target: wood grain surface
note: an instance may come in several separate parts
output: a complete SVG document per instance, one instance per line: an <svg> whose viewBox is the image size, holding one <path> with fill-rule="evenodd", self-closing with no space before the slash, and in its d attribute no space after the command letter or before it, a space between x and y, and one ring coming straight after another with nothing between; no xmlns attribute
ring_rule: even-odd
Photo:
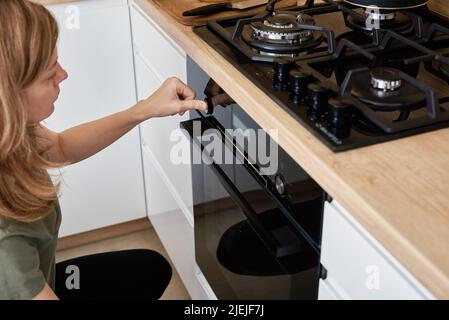
<svg viewBox="0 0 449 320"><path fill-rule="evenodd" d="M447 0L432 0L429 2L429 6L431 9L436 11L443 15L448 16L449 16L449 1Z"/></svg>
<svg viewBox="0 0 449 320"><path fill-rule="evenodd" d="M429 7L438 12L444 15L449 15L449 5L448 0L431 0L429 3ZM53 4L59 4L72 2L76 2L76 0L31 0L31 1L39 3L46 5ZM222 0L189 0L197 6L201 5L195 3L214 3L225 2ZM306 0L297 0L296 2L300 5L304 4ZM179 0L174 1L172 0L165 0L170 1L177 3ZM229 0L232 1L238 1L236 0ZM85 1L90 1L88 0L82 0ZM320 0L317 1L321 2Z"/></svg>
<svg viewBox="0 0 449 320"><path fill-rule="evenodd" d="M264 6L260 6L253 8L242 10L230 10L215 14L202 16L186 17L182 16L183 12L191 9L203 6L206 4L203 0L153 0L153 2L159 6L163 10L171 15L174 19L182 24L187 25L198 25L203 24L209 20L213 19L217 19L222 17L233 16L237 14L240 14L260 12L264 10ZM277 8L283 8L297 5L296 4L296 0L280 0L276 5Z"/></svg>

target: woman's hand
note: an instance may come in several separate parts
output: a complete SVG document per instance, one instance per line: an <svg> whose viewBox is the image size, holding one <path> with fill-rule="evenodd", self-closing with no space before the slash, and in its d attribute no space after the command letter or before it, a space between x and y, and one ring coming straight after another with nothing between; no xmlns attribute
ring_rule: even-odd
<svg viewBox="0 0 449 320"><path fill-rule="evenodd" d="M194 100L196 93L179 79L174 77L173 77L166 80L157 91L156 91L148 98L139 102L135 107L140 116L140 119L143 121L153 117L161 117L178 114L183 115L186 111L195 109L202 110L207 110L207 105L204 101L198 100Z"/></svg>

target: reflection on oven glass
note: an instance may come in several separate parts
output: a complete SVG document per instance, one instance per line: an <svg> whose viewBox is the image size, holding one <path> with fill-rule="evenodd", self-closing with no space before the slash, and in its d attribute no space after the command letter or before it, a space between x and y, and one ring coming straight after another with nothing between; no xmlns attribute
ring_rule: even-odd
<svg viewBox="0 0 449 320"><path fill-rule="evenodd" d="M318 255L291 225L277 206L251 177L245 177L244 166L234 166L236 186L240 189L242 196L256 213L264 229L271 233L283 246L284 256L275 257L254 229L250 221L212 172L205 167L204 176L210 180L204 182L208 187L203 189L203 199L209 199L195 209L195 237L197 262L217 296L224 299L314 299L317 293ZM298 201L293 215L307 229L318 234L320 230L320 220L317 213L321 208L321 195L311 183L308 187L305 183L290 186L292 190L291 201ZM233 174L228 166L228 173ZM245 186L240 181L246 181Z"/></svg>

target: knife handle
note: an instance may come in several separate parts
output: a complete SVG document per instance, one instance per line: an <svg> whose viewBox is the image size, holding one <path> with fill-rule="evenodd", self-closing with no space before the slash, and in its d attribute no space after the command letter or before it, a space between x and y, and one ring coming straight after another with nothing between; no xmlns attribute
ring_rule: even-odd
<svg viewBox="0 0 449 320"><path fill-rule="evenodd" d="M220 12L232 9L232 7L230 3L218 3L216 4L212 4L196 8L183 12L183 16L189 16L206 15Z"/></svg>

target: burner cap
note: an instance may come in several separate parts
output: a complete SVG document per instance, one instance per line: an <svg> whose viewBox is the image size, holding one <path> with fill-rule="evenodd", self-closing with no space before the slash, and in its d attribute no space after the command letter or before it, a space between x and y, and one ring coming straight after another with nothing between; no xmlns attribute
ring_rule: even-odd
<svg viewBox="0 0 449 320"><path fill-rule="evenodd" d="M265 19L264 24L265 25L269 27L278 28L293 28L293 23L297 22L296 21L295 17L293 15L289 14L274 14L276 15L272 15Z"/></svg>
<svg viewBox="0 0 449 320"><path fill-rule="evenodd" d="M362 7L377 7L381 9L390 9L394 10L399 9L406 9L413 8L425 5L429 0L343 0L347 3Z"/></svg>
<svg viewBox="0 0 449 320"><path fill-rule="evenodd" d="M321 44L323 38L321 33L307 29L307 26L312 26L316 23L311 16L302 13L294 12L283 12L277 13L264 17L259 20L251 22L244 26L241 38L260 54L268 56L287 56L292 57L304 52Z"/></svg>
<svg viewBox="0 0 449 320"><path fill-rule="evenodd" d="M382 111L413 110L425 106L426 96L420 89L413 84L402 79L399 75L399 71L393 68L381 67L370 70L367 69L353 74L352 83L351 95L365 103L374 110Z"/></svg>
<svg viewBox="0 0 449 320"><path fill-rule="evenodd" d="M358 18L357 16L353 16L343 12L346 25L352 29L361 31L366 33L371 34L373 29L378 29L391 30L396 32L405 33L413 31L413 24L410 18L403 13L398 11L380 10L373 10L369 8L365 9L361 8L357 8L353 10L359 14L364 18Z"/></svg>
<svg viewBox="0 0 449 320"><path fill-rule="evenodd" d="M314 25L313 17L301 14L280 13L272 15L264 19L263 24L259 21L250 24L253 30L253 35L255 39L264 40L271 40L286 41L302 43L309 40L313 37L313 32L310 30L305 30L301 25Z"/></svg>
<svg viewBox="0 0 449 320"><path fill-rule="evenodd" d="M396 13L395 11L391 11L385 12L375 11L371 9L367 8L366 10L365 8L365 15L367 19L378 21L390 21L395 19L396 17Z"/></svg>
<svg viewBox="0 0 449 320"><path fill-rule="evenodd" d="M371 70L370 74L371 78L371 84L373 88L385 91L393 91L398 89L402 86L402 81L400 75L400 71L394 68L383 67L379 67Z"/></svg>

